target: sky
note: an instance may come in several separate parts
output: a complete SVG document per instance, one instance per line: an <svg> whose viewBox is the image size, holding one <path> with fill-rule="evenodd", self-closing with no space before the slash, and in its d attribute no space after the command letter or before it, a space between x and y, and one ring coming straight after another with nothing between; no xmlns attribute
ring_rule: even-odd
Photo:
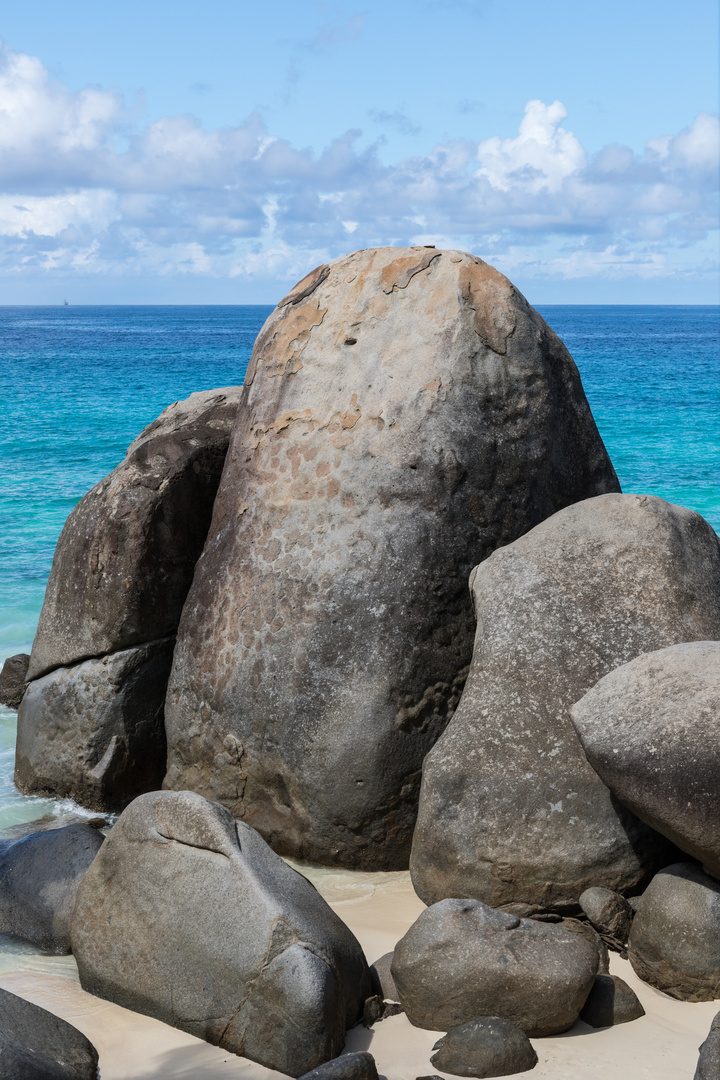
<svg viewBox="0 0 720 1080"><path fill-rule="evenodd" d="M715 0L608 0L593 6L567 0L407 0L328 3L228 0L123 0L33 0L33 4L0 4L0 303L273 303L311 268L360 247L430 243L472 251L508 275L533 303L718 303L718 9Z"/></svg>

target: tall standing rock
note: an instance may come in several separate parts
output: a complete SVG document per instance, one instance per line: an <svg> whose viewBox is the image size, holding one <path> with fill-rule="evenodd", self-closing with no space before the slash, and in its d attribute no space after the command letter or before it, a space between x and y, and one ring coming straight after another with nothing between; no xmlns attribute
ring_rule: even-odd
<svg viewBox="0 0 720 1080"><path fill-rule="evenodd" d="M619 487L590 412L575 364L560 340L505 277L472 255L419 247L364 250L317 269L278 305L256 341L207 543L183 612L166 706L169 759L166 786L196 790L221 801L265 836L278 851L323 863L380 869L407 866L422 759L457 706L472 648L473 618L465 581L473 565L567 503Z"/></svg>
<svg viewBox="0 0 720 1080"><path fill-rule="evenodd" d="M609 494L564 509L510 545L496 552L477 569L471 582L478 624L470 676L457 714L426 759L411 864L415 889L430 904L444 897L474 897L495 906L518 901L560 908L574 906L586 888L597 885L620 892L634 891L658 869L678 857L671 845L617 802L589 764L571 720L570 709L601 677L640 654L682 641L720 638L720 544L710 525L696 513L653 497Z"/></svg>
<svg viewBox="0 0 720 1080"><path fill-rule="evenodd" d="M132 443L123 462L80 501L67 520L57 546L26 678L30 681L19 708L16 780L23 791L71 796L100 810L120 810L139 793L159 787L167 765L163 707L176 627L207 532L240 395L238 386L198 393L170 406Z"/></svg>

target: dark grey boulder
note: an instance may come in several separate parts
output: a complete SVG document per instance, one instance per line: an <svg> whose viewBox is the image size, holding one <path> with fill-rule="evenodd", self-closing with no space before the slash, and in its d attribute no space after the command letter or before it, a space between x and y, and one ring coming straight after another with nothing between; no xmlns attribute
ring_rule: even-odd
<svg viewBox="0 0 720 1080"><path fill-rule="evenodd" d="M343 1055L328 1062L305 1074L300 1080L378 1080L378 1074L373 1055L368 1052L357 1052Z"/></svg>
<svg viewBox="0 0 720 1080"><path fill-rule="evenodd" d="M342 1052L346 1029L361 1019L363 1004L370 992L369 971L359 943L314 887L276 855L252 828L235 822L227 809L191 792L154 792L139 797L122 813L80 886L72 931L72 946L84 990L143 1013L295 1078Z"/></svg>
<svg viewBox="0 0 720 1080"><path fill-rule="evenodd" d="M27 672L30 658L29 654L20 653L6 659L0 672L0 703L12 709L18 709L23 696L27 679Z"/></svg>
<svg viewBox="0 0 720 1080"><path fill-rule="evenodd" d="M608 494L567 507L479 565L470 580L478 622L470 674L457 712L424 762L418 820L410 863L415 889L427 904L448 896L473 896L497 907L516 900L573 914L582 891L596 885L624 893L638 891L657 869L678 858L677 850L617 801L588 762L570 718L570 707L605 674L642 653L686 640L720 638L720 541L700 515L651 496Z"/></svg>
<svg viewBox="0 0 720 1080"><path fill-rule="evenodd" d="M390 952L385 954L372 964L370 968L374 991L385 1000L396 1002L400 1001L392 974L391 968L394 952Z"/></svg>
<svg viewBox="0 0 720 1080"><path fill-rule="evenodd" d="M256 341L208 538L182 616L166 708L169 754L166 787L195 789L216 798L261 832L277 851L310 862L373 870L407 868L422 761L458 704L472 651L474 620L466 583L473 565L566 504L619 486L590 412L576 366L561 341L506 278L478 258L459 251L391 247L356 252L310 274L272 313Z"/></svg>
<svg viewBox="0 0 720 1080"><path fill-rule="evenodd" d="M593 984L598 965L598 950L581 935L574 935L553 924L518 918L474 900L446 899L423 912L395 948L392 971L401 1002L411 1023L419 1027L445 1031L481 1016L498 1015L513 1022L530 1036L550 1035L567 1030L575 1022Z"/></svg>
<svg viewBox="0 0 720 1080"><path fill-rule="evenodd" d="M70 952L70 928L80 882L102 845L104 837L97 829L85 824L74 824L62 828L37 832L14 842L0 854L0 933L8 933L30 942L51 953L61 954Z"/></svg>
<svg viewBox="0 0 720 1080"><path fill-rule="evenodd" d="M98 1080L98 1053L87 1038L77 1029L60 1018L28 1001L0 988L0 1077L4 1080Z"/></svg>
<svg viewBox="0 0 720 1080"><path fill-rule="evenodd" d="M169 637L68 667L58 668L30 684L19 709L16 748L15 781L21 792L69 797L96 811L120 811L140 793L160 788L165 769L166 753L163 707L175 638Z"/></svg>
<svg viewBox="0 0 720 1080"><path fill-rule="evenodd" d="M720 998L720 882L704 873L696 863L678 863L665 868L656 875L644 893L633 921L628 944L629 959L637 975L644 981L673 997L688 1001L704 1001Z"/></svg>
<svg viewBox="0 0 720 1080"><path fill-rule="evenodd" d="M506 1076L533 1069L538 1061L537 1055L526 1034L513 1023L500 1017L490 1016L476 1019L453 1028L435 1044L431 1064L444 1072L460 1076L481 1078Z"/></svg>
<svg viewBox="0 0 720 1080"><path fill-rule="evenodd" d="M215 497L240 396L239 386L197 393L170 406L138 436L117 468L85 495L69 516L58 542L33 645L28 676L33 680L53 669L111 653L173 634L207 533Z"/></svg>
<svg viewBox="0 0 720 1080"><path fill-rule="evenodd" d="M699 1059L693 1080L720 1080L720 1012L713 1019L708 1035L699 1049Z"/></svg>
<svg viewBox="0 0 720 1080"><path fill-rule="evenodd" d="M557 925L566 931L580 935L590 942L597 951L598 955L598 973L609 973L609 954L607 945L600 935L589 922L564 916Z"/></svg>
<svg viewBox="0 0 720 1080"><path fill-rule="evenodd" d="M626 944L632 923L634 911L626 899L620 894L611 890L599 887L591 887L583 892L579 898L580 907L597 930L621 944Z"/></svg>
<svg viewBox="0 0 720 1080"><path fill-rule="evenodd" d="M632 1021L645 1015L645 1011L636 994L626 982L617 976L606 974L598 974L585 1004L580 1013L580 1019L594 1028L608 1027Z"/></svg>
<svg viewBox="0 0 720 1080"><path fill-rule="evenodd" d="M702 862L713 876L720 877L720 724L720 640L692 641L642 655L607 675L572 708L572 719L590 764L615 796L641 819L674 842L683 851ZM709 575L707 590L717 587Z"/></svg>

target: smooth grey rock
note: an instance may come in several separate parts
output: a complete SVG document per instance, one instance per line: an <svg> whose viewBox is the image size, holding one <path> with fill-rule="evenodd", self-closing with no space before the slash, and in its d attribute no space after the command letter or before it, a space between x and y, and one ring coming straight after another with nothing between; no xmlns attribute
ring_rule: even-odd
<svg viewBox="0 0 720 1080"><path fill-rule="evenodd" d="M713 1020L707 1037L699 1049L699 1060L693 1080L720 1080L720 1013L717 1013Z"/></svg>
<svg viewBox="0 0 720 1080"><path fill-rule="evenodd" d="M0 988L0 1075L3 1080L98 1080L98 1053L86 1037L73 1026L36 1005Z"/></svg>
<svg viewBox="0 0 720 1080"><path fill-rule="evenodd" d="M599 887L591 887L583 892L579 898L580 907L597 930L612 937L619 943L626 944L630 930L634 913L632 907L622 895L611 890Z"/></svg>
<svg viewBox="0 0 720 1080"><path fill-rule="evenodd" d="M598 973L609 973L609 957L608 946L591 924L577 919L565 917L557 925L569 932L581 935L594 946L598 954Z"/></svg>
<svg viewBox="0 0 720 1080"><path fill-rule="evenodd" d="M417 825L410 866L415 889L426 904L448 896L474 896L496 907L516 900L573 914L582 891L596 885L622 892L638 891L656 870L678 858L677 851L617 801L588 762L570 718L570 707L608 672L641 653L684 640L720 637L720 542L700 515L651 496L608 494L565 508L513 543L494 552L473 574L472 589L478 621L473 660L461 703L447 729L425 759Z"/></svg>
<svg viewBox="0 0 720 1080"><path fill-rule="evenodd" d="M104 837L97 829L85 824L75 824L57 829L37 832L13 843L0 854L0 933L8 933L33 943L48 952L59 954L70 952L70 929L78 888L83 877L103 843Z"/></svg>
<svg viewBox="0 0 720 1080"><path fill-rule="evenodd" d="M598 974L585 1004L580 1013L580 1019L594 1028L613 1026L632 1021L645 1015L645 1011L636 994L626 982L617 976L606 974Z"/></svg>
<svg viewBox="0 0 720 1080"><path fill-rule="evenodd" d="M27 672L30 658L29 654L20 653L6 659L0 672L0 703L12 709L18 709L23 696L27 679Z"/></svg>
<svg viewBox="0 0 720 1080"><path fill-rule="evenodd" d="M451 1029L433 1048L436 1052L431 1058L431 1064L445 1072L460 1076L481 1078L506 1076L533 1069L538 1061L537 1055L525 1033L508 1020L493 1015L473 1020Z"/></svg>
<svg viewBox="0 0 720 1080"><path fill-rule="evenodd" d="M446 899L423 912L395 948L392 970L402 1005L414 1026L444 1031L482 1016L499 1015L513 1022L530 1036L551 1035L568 1029L576 1020L593 983L598 966L598 952L591 942L551 924L518 918L474 900Z"/></svg>
<svg viewBox="0 0 720 1080"><path fill-rule="evenodd" d="M391 968L393 957L393 952L388 952L381 957L371 965L370 970L375 992L382 995L383 999L395 1002L400 1001L392 974Z"/></svg>
<svg viewBox="0 0 720 1080"><path fill-rule="evenodd" d="M146 1014L295 1078L342 1052L346 1029L358 1021L370 989L369 971L359 943L311 884L276 855L251 827L234 821L228 810L191 792L154 792L139 797L122 813L80 886L72 931L72 946L84 990Z"/></svg>
<svg viewBox="0 0 720 1080"><path fill-rule="evenodd" d="M222 802L282 852L308 862L381 870L407 868L422 760L456 708L471 658L474 621L465 581L474 564L566 504L619 486L591 415L575 364L563 344L505 277L473 255L418 247L370 249L340 259L308 276L271 314L255 344L210 531L182 616L166 709L169 757L166 787L195 789Z"/></svg>
<svg viewBox="0 0 720 1080"><path fill-rule="evenodd" d="M368 1052L357 1052L343 1055L328 1062L305 1074L300 1080L378 1080L378 1074L373 1056Z"/></svg>
<svg viewBox="0 0 720 1080"><path fill-rule="evenodd" d="M169 637L66 668L59 668L30 683L18 713L15 776L16 785L26 794L44 793L74 799L83 805L99 811L120 811L139 794L160 787L166 764L166 744L163 709L167 681L171 667L174 638Z"/></svg>
<svg viewBox="0 0 720 1080"><path fill-rule="evenodd" d="M703 863L711 875L720 878L720 724L720 640L694 641L644 654L606 676L572 708L572 719L590 764L618 799L644 821L675 843L680 849ZM712 575L708 575L707 589L715 587Z"/></svg>
<svg viewBox="0 0 720 1080"><path fill-rule="evenodd" d="M170 406L133 441L120 465L85 496L69 515L58 542L31 655L28 677L33 680L57 667L64 667L173 634L209 527L213 504L240 396L239 386L196 393Z"/></svg>
<svg viewBox="0 0 720 1080"><path fill-rule="evenodd" d="M628 945L629 959L636 973L644 981L673 997L688 1001L705 1001L720 998L720 883L706 874L696 864L680 863L665 868L656 875L644 893L633 922Z"/></svg>
<svg viewBox="0 0 720 1080"><path fill-rule="evenodd" d="M638 906L642 898L642 894L626 898L629 905L634 914L638 910Z"/></svg>

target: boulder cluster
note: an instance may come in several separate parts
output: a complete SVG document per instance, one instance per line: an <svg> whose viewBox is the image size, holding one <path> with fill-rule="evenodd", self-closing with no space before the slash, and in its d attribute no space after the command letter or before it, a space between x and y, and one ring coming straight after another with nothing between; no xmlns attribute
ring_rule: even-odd
<svg viewBox="0 0 720 1080"><path fill-rule="evenodd" d="M533 1069L538 1055L529 1040L565 1031L579 1019L594 1028L637 1020L644 1012L630 986L608 971L608 948L628 957L640 979L682 1001L720 999L720 540L699 514L648 495L622 494L566 347L505 277L473 255L424 247L359 251L309 274L277 307L258 336L244 386L200 393L170 407L133 442L124 461L76 506L60 537L31 657L12 657L0 678L0 699L19 708L15 782L25 792L70 796L89 808L121 814L106 838L88 824L26 836L0 850L0 927L50 950L74 952L84 988L294 1077L376 1080L370 1054L341 1055L348 1027L404 1011L412 1024L444 1033L431 1062L445 1073L481 1078ZM371 870L410 869L416 892L428 906L393 951L370 968L355 937L283 855L322 865ZM717 1056L715 1024L698 1070Z"/></svg>

